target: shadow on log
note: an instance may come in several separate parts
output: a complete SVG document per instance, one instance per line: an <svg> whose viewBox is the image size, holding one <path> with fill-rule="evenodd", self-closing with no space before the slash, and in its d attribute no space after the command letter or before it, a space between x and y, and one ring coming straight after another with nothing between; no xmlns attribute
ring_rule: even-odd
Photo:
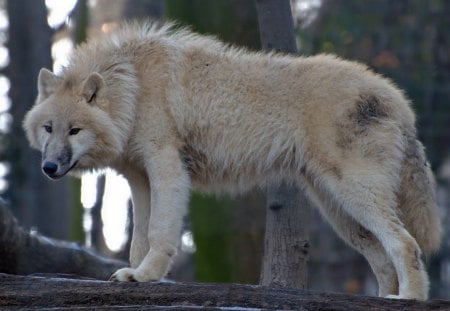
<svg viewBox="0 0 450 311"><path fill-rule="evenodd" d="M21 309L27 308L31 309L54 308L59 310L64 309L128 310L132 309L147 310L191 310L200 308L210 310L262 310L266 309L291 310L407 310L450 310L450 301L436 300L425 302L421 302L409 300L395 300L370 297L331 293L322 293L290 288L229 284L169 283L156 282L152 283L131 283L55 278L16 276L12 275L0 274L0 308Z"/></svg>

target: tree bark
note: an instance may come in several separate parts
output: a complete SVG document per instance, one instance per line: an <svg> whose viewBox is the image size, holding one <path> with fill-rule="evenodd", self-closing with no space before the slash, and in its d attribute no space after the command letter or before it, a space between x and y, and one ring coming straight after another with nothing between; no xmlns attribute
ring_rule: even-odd
<svg viewBox="0 0 450 311"><path fill-rule="evenodd" d="M262 48L266 51L270 51L274 50L280 52L292 53L296 54L298 51L295 38L293 22L290 4L290 0L256 0L256 5L258 14L259 28Z"/></svg>
<svg viewBox="0 0 450 311"><path fill-rule="evenodd" d="M191 310L195 309L218 310L280 309L285 310L350 310L354 311L387 310L408 310L412 311L441 310L450 310L450 301L438 300L423 302L411 300L398 300L340 294L311 292L298 289L289 288L231 284L170 283L154 282L143 283L109 282L90 280L16 276L0 274L0 308L19 309L27 308L35 310L41 308L69 309L122 310L138 309L143 310Z"/></svg>
<svg viewBox="0 0 450 311"><path fill-rule="evenodd" d="M307 282L307 264L309 252L308 221L309 216L308 203L302 191L296 187L283 184L269 186L266 213L266 223L265 246L260 284L265 285L272 285L272 284L302 288L306 288ZM256 0L262 46L265 51L275 50L279 52L298 53L293 29L292 15L289 0Z"/></svg>
<svg viewBox="0 0 450 311"><path fill-rule="evenodd" d="M37 78L39 70L43 67L52 68L52 62L50 51L52 33L47 23L47 13L45 1L10 0L6 3L9 20L9 29L8 44L10 63L7 69L7 73L11 83L10 95L12 102L10 112L14 118L8 137L7 147L5 148L6 158L10 165L8 177L8 189L6 197L14 208L13 212L23 225L28 228L34 226L45 235L66 240L69 236L69 184L67 178L56 183L43 176L40 169L41 156L38 152L30 148L22 127L22 121L26 112L30 109L34 102L37 94ZM36 205L46 209L35 209Z"/></svg>
<svg viewBox="0 0 450 311"><path fill-rule="evenodd" d="M31 233L22 229L18 224L16 220L5 206L3 202L0 202L0 272L15 274L54 273L72 274L99 279L108 279L113 272L118 269L128 265L127 263L102 257L97 255L88 249L80 246L78 244L61 241L45 237L36 233Z"/></svg>
<svg viewBox="0 0 450 311"><path fill-rule="evenodd" d="M109 249L106 244L105 237L103 233L103 221L101 215L101 211L103 203L103 197L105 190L106 175L101 175L97 177L96 190L97 188L96 198L95 202L91 209L91 215L92 223L90 233L90 245L100 252L104 254L112 252Z"/></svg>
<svg viewBox="0 0 450 311"><path fill-rule="evenodd" d="M307 263L309 252L309 246L307 225L304 223L308 217L308 213L306 200L298 188L292 187L283 184L279 187L273 186L268 189L265 243L263 262L260 284L270 286L270 285L287 286L305 289L307 286Z"/></svg>

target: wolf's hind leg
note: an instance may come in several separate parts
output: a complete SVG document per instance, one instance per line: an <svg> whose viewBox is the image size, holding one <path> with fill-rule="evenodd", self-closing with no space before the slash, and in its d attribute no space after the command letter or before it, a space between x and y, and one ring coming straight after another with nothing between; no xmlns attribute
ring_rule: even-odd
<svg viewBox="0 0 450 311"><path fill-rule="evenodd" d="M405 228L398 216L396 210L397 199L394 191L395 187L390 179L389 173L383 174L383 167L371 167L369 162L361 171L355 170L345 172L339 182L328 180L322 184L325 189L331 196L337 204L341 208L351 217L357 221L360 225L372 233L380 242L394 266L399 282L399 296L389 295L390 297L423 300L427 299L429 281L421 257L421 251L416 241Z"/></svg>
<svg viewBox="0 0 450 311"><path fill-rule="evenodd" d="M398 282L396 272L392 261L390 260L381 244L374 235L363 227L345 212L334 206L331 201L326 199L324 195L321 195L312 190L312 192L317 198L318 207L322 214L329 222L338 235L351 246L365 257L373 271L376 277L378 284L378 295L381 297L398 294Z"/></svg>

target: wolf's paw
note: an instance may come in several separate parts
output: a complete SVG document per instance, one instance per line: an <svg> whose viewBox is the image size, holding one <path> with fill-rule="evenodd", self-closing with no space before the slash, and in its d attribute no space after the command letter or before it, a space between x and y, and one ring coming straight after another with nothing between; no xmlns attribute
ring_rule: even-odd
<svg viewBox="0 0 450 311"><path fill-rule="evenodd" d="M407 296L403 295L388 295L384 297L390 299L407 299L422 300L422 301L427 299L427 297L425 295L424 297L416 295L415 296L411 295Z"/></svg>
<svg viewBox="0 0 450 311"><path fill-rule="evenodd" d="M383 298L392 299L405 299L405 298L399 295L388 295Z"/></svg>
<svg viewBox="0 0 450 311"><path fill-rule="evenodd" d="M112 281L118 281L135 282L137 281L134 275L135 269L129 268L122 268L117 271L112 275L111 276L109 280Z"/></svg>
<svg viewBox="0 0 450 311"><path fill-rule="evenodd" d="M153 277L150 275L146 275L142 273L140 273L138 269L127 268L123 268L118 270L111 276L109 280L111 281L115 281L136 282L142 282L157 281L158 279L157 277Z"/></svg>

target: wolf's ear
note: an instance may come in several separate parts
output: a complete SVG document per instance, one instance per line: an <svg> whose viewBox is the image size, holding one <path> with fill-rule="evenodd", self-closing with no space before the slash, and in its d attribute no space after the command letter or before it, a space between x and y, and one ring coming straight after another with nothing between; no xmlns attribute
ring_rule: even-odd
<svg viewBox="0 0 450 311"><path fill-rule="evenodd" d="M56 85L58 79L56 75L49 70L45 68L42 68L39 73L38 78L38 90L39 96L43 99L47 98L48 97L54 92Z"/></svg>
<svg viewBox="0 0 450 311"><path fill-rule="evenodd" d="M87 102L90 103L100 94L105 85L105 81L101 75L95 72L89 75L89 76L84 82L82 86L82 93Z"/></svg>

